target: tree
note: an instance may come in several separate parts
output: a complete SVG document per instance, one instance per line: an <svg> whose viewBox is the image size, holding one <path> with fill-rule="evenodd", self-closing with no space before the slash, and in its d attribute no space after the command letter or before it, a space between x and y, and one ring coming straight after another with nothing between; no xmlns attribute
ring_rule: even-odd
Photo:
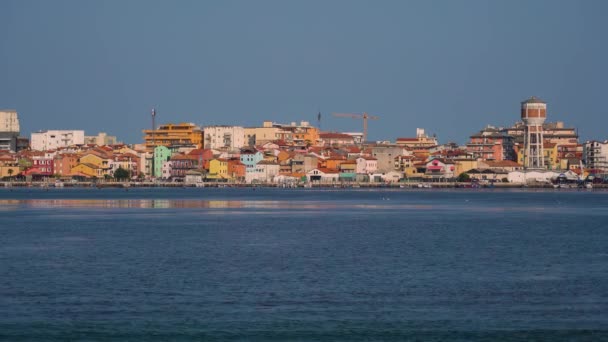
<svg viewBox="0 0 608 342"><path fill-rule="evenodd" d="M470 175L469 175L466 173L462 173L458 176L457 181L460 182L469 182L470 180Z"/></svg>
<svg viewBox="0 0 608 342"><path fill-rule="evenodd" d="M12 179L12 175L14 171L13 170L12 168L9 168L7 172L8 172L9 178Z"/></svg>
<svg viewBox="0 0 608 342"><path fill-rule="evenodd" d="M28 169L32 166L32 161L26 158L21 158L20 160L19 158L18 164L20 168L20 170L24 171Z"/></svg>
<svg viewBox="0 0 608 342"><path fill-rule="evenodd" d="M126 170L120 167L114 172L114 178L118 179L119 180L124 180L129 178L129 172Z"/></svg>

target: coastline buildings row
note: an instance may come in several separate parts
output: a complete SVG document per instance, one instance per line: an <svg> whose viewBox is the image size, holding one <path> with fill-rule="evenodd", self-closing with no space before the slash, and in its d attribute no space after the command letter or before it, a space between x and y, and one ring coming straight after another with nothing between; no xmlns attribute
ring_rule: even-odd
<svg viewBox="0 0 608 342"><path fill-rule="evenodd" d="M554 174L598 175L605 176L608 171L608 141L591 141L580 143L576 129L567 127L561 122L544 122L547 116L546 103L536 97L521 102L521 121L507 128L489 126L472 135L465 145L459 146L453 143L439 144L436 137L427 135L423 129L417 129L415 136L398 138L393 141L364 142L362 133L338 132L324 132L307 122L283 124L266 121L259 127L221 126L200 126L190 123L164 124L155 129L143 131L143 143L130 146L116 142L116 138L103 133L90 137L85 136L83 130L51 130L33 133L30 141L19 136L19 124L16 111L0 111L0 177L25 177L33 179L43 177L112 178L119 169L125 170L130 178L196 182L206 180L262 183L295 181L332 182L344 181L394 182L406 179L452 179L464 173L474 178L518 182L518 177L509 177L509 173L524 170L538 172L550 171Z"/></svg>

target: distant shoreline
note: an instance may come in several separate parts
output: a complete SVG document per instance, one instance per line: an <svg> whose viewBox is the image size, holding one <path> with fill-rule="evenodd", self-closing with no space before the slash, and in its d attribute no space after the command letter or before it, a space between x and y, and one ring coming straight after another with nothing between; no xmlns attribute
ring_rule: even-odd
<svg viewBox="0 0 608 342"><path fill-rule="evenodd" d="M89 188L198 188L268 188L303 189L307 188L340 189L451 189L526 189L553 189L557 190L570 189L580 189L575 184L557 189L551 184L530 184L526 185L511 183L497 183L474 186L470 183L440 182L427 182L393 183L388 184L376 183L355 183L333 184L329 183L313 184L252 184L209 182L193 184L162 182L84 182L69 183L67 182L62 183L46 182L0 182L0 188ZM608 189L608 184L594 184L592 189Z"/></svg>

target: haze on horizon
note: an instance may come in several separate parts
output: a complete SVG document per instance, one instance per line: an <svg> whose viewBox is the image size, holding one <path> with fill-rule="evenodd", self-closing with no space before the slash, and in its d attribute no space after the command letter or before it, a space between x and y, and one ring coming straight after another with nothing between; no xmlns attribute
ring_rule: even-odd
<svg viewBox="0 0 608 342"><path fill-rule="evenodd" d="M401 136L414 136L417 126L437 135L440 141L466 142L469 136L487 125L508 126L518 121L520 101L534 95L548 102L548 121L562 121L578 128L582 139L607 139L608 112L605 106L608 50L604 35L608 32L607 1L378 1L228 1L212 2L190 1L29 1L7 0L0 2L3 24L0 33L0 108L18 109L23 136L42 129L84 129L88 135L104 131L128 143L142 142L142 130L150 127L150 109L157 108L157 123L192 122L200 125L229 124L248 126L259 125L265 120L284 122L307 120L314 124L320 108L323 130L361 131L361 121L330 116L332 112L368 112L382 118L370 123L370 140L392 140Z"/></svg>

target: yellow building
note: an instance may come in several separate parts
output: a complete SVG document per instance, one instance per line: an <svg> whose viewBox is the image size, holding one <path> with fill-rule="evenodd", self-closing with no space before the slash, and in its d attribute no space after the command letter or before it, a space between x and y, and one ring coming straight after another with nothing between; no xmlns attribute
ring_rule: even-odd
<svg viewBox="0 0 608 342"><path fill-rule="evenodd" d="M404 173L405 178L409 178L422 177L426 174L422 173L418 173L418 169L414 166L408 166L410 167L405 167L403 171Z"/></svg>
<svg viewBox="0 0 608 342"><path fill-rule="evenodd" d="M106 158L94 153L87 153L78 159L79 164L89 164L94 166L100 170L102 176L108 174L110 169L110 158Z"/></svg>
<svg viewBox="0 0 608 342"><path fill-rule="evenodd" d="M196 145L196 148L203 148L203 132L200 127L197 126L192 123L180 123L178 124L169 124L161 125L157 130L143 130L145 146L147 152L151 152L154 146L162 145L162 146L185 145Z"/></svg>
<svg viewBox="0 0 608 342"><path fill-rule="evenodd" d="M550 170L553 169L558 169L560 168L560 164L558 161L557 145L558 144L545 142L543 145L544 160L545 162L546 168Z"/></svg>
<svg viewBox="0 0 608 342"><path fill-rule="evenodd" d="M209 161L209 173L207 178L214 179L226 179L230 178L228 171L228 162L226 159L216 158Z"/></svg>
<svg viewBox="0 0 608 342"><path fill-rule="evenodd" d="M457 159L453 161L455 162L454 177L458 177L460 174L465 173L471 169L475 169L479 166L477 160L472 160L468 159L460 160Z"/></svg>
<svg viewBox="0 0 608 342"><path fill-rule="evenodd" d="M344 173L356 173L356 167L357 165L355 160L348 160L341 162L339 165L339 170Z"/></svg>
<svg viewBox="0 0 608 342"><path fill-rule="evenodd" d="M299 129L294 130L293 135L293 139L295 143L314 145L316 145L320 138L319 131L316 127L309 126L307 127L299 127Z"/></svg>
<svg viewBox="0 0 608 342"><path fill-rule="evenodd" d="M103 170L104 172L104 170L95 165L88 163L81 163L71 169L71 174L74 175L85 175L88 177L93 177L102 178L104 175Z"/></svg>
<svg viewBox="0 0 608 342"><path fill-rule="evenodd" d="M244 128L245 140L245 144L249 146L263 145L263 144L277 140L281 139L281 134L279 134L281 128L271 126L267 127L265 122L265 127L248 127Z"/></svg>
<svg viewBox="0 0 608 342"><path fill-rule="evenodd" d="M0 178L9 177L14 177L20 174L20 168L17 166L0 166Z"/></svg>
<svg viewBox="0 0 608 342"><path fill-rule="evenodd" d="M0 157L0 178L9 177L13 177L17 176L20 172L20 170L18 162L16 159L9 157Z"/></svg>

